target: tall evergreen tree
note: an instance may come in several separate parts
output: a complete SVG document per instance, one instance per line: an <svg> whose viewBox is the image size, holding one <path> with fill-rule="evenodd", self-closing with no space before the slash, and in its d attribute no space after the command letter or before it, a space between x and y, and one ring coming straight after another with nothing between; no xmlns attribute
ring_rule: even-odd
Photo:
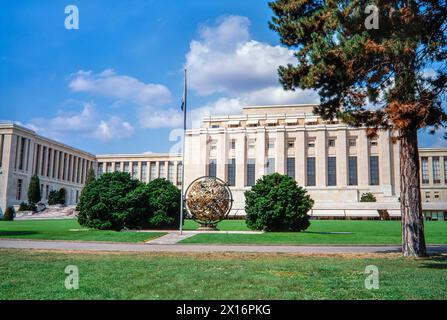
<svg viewBox="0 0 447 320"><path fill-rule="evenodd" d="M447 89L447 34L447 5L445 0L418 1L414 0L379 0L375 1L353 0L277 0L269 4L274 13L270 27L278 33L283 44L296 50L297 64L279 67L279 78L285 89L317 89L322 103L314 110L325 119L340 118L352 126L365 126L370 137L375 136L378 129L391 129L393 142L398 142L400 146L400 196L402 219L403 252L405 256L426 256L419 176L418 131L425 128L431 133L447 124L447 116L441 105Z"/></svg>
<svg viewBox="0 0 447 320"><path fill-rule="evenodd" d="M96 179L95 173L93 167L90 167L87 174L85 185L87 185L93 181L97 180Z"/></svg>
<svg viewBox="0 0 447 320"><path fill-rule="evenodd" d="M31 178L30 183L28 189L28 202L31 204L37 204L41 199L40 181L38 176L34 174Z"/></svg>

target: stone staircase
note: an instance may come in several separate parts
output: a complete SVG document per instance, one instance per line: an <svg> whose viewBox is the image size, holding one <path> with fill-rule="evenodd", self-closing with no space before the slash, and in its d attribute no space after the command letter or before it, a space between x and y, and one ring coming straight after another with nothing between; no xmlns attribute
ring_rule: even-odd
<svg viewBox="0 0 447 320"><path fill-rule="evenodd" d="M25 211L21 212L16 212L15 220L21 220L42 219L64 219L73 218L77 216L77 212L75 210L75 206L65 206L55 205L53 206L48 206L45 210L38 212Z"/></svg>

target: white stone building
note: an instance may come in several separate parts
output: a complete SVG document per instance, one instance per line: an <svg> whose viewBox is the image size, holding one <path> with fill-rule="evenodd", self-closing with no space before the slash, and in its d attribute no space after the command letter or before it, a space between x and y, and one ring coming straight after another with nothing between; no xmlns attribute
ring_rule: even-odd
<svg viewBox="0 0 447 320"><path fill-rule="evenodd" d="M244 192L259 178L265 174L273 172L288 174L308 190L315 202L311 215L315 217L378 217L378 210L386 210L390 216L399 217L399 146L390 142L388 131L380 131L376 139L368 140L365 129L350 127L337 121L327 122L312 113L313 105L291 105L283 106L245 107L241 115L212 116L204 118L200 128L187 130L185 144L185 186L197 178L206 175L216 176L228 182L235 200L231 215L244 215ZM67 195L67 205L76 203L85 180L88 168L93 165L98 175L118 170L128 172L134 177L147 182L159 177L164 177L180 187L183 166L181 154L93 155L40 136L33 132L20 126L8 124L0 126L0 209L25 201L31 174L38 173L42 186L42 202L46 201L49 190L63 188ZM420 149L421 169L421 182L424 212L429 219L447 220L447 149L436 148ZM369 191L377 198L377 203L360 203L360 196Z"/></svg>

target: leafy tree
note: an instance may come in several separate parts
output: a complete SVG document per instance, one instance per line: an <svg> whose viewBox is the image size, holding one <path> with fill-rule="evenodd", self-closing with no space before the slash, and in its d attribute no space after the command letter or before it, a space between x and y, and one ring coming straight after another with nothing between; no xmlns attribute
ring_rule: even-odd
<svg viewBox="0 0 447 320"><path fill-rule="evenodd" d="M181 191L169 181L165 179L153 179L147 186L148 190L149 204L151 214L149 221L150 226L158 228L159 227L179 227L179 220Z"/></svg>
<svg viewBox="0 0 447 320"><path fill-rule="evenodd" d="M35 204L39 202L40 202L41 198L40 181L38 176L37 175L33 175L30 180L29 186L28 189L28 200L30 204Z"/></svg>
<svg viewBox="0 0 447 320"><path fill-rule="evenodd" d="M92 166L90 166L89 171L88 169L86 180L83 188L81 192L80 198L82 197L82 193L84 192L85 187L91 183L92 182L96 180L96 178L94 170ZM81 210L79 205L80 203L79 201L76 207L76 211L78 211L79 212Z"/></svg>
<svg viewBox="0 0 447 320"><path fill-rule="evenodd" d="M311 0L277 0L269 4L275 14L269 26L279 34L283 44L294 49L298 64L279 67L279 78L285 89L317 89L322 103L314 110L325 119L331 119L337 116L350 125L368 127L368 136L374 136L379 129L390 129L394 141L400 143L400 173L403 251L405 256L425 256L426 252L421 201L417 134L420 129L428 128L432 132L447 125L447 116L440 104L447 90L447 8L446 0L431 0L427 1L409 0L346 1L342 0L327 1ZM379 29L367 28L369 22L375 20L370 11L365 11L367 4L376 4ZM368 102L374 103L374 108L367 108Z"/></svg>
<svg viewBox="0 0 447 320"><path fill-rule="evenodd" d="M78 206L79 210L78 218L78 222L82 225L90 228L120 230L126 227L133 228L139 224L136 220L141 221L144 219L137 217L144 211L143 204L148 203L147 196L142 182L132 179L128 173L121 172L105 173L98 179L89 183L84 189L81 195ZM146 210L148 219L149 216L149 210Z"/></svg>
<svg viewBox="0 0 447 320"><path fill-rule="evenodd" d="M360 202L376 202L376 198L372 193L368 192L367 193L363 193L361 197Z"/></svg>
<svg viewBox="0 0 447 320"><path fill-rule="evenodd" d="M6 221L12 221L14 220L15 212L14 207L11 206L6 209L4 214L3 216L3 220Z"/></svg>
<svg viewBox="0 0 447 320"><path fill-rule="evenodd" d="M296 184L294 179L286 175L274 173L264 176L256 181L255 185L250 190L245 192L245 201L246 223L249 228L258 230L275 231L301 231L307 229L310 224L307 213L312 207L314 202L308 194L306 190Z"/></svg>

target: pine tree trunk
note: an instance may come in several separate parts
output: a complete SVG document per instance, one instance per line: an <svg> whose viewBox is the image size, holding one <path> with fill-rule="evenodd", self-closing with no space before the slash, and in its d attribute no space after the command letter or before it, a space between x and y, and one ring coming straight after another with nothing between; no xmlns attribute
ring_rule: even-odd
<svg viewBox="0 0 447 320"><path fill-rule="evenodd" d="M419 172L419 161L418 146L417 129L406 133L400 138L400 195L402 222L402 249L404 256L417 257L422 257L426 256L426 247L424 233L424 229L421 198Z"/></svg>

